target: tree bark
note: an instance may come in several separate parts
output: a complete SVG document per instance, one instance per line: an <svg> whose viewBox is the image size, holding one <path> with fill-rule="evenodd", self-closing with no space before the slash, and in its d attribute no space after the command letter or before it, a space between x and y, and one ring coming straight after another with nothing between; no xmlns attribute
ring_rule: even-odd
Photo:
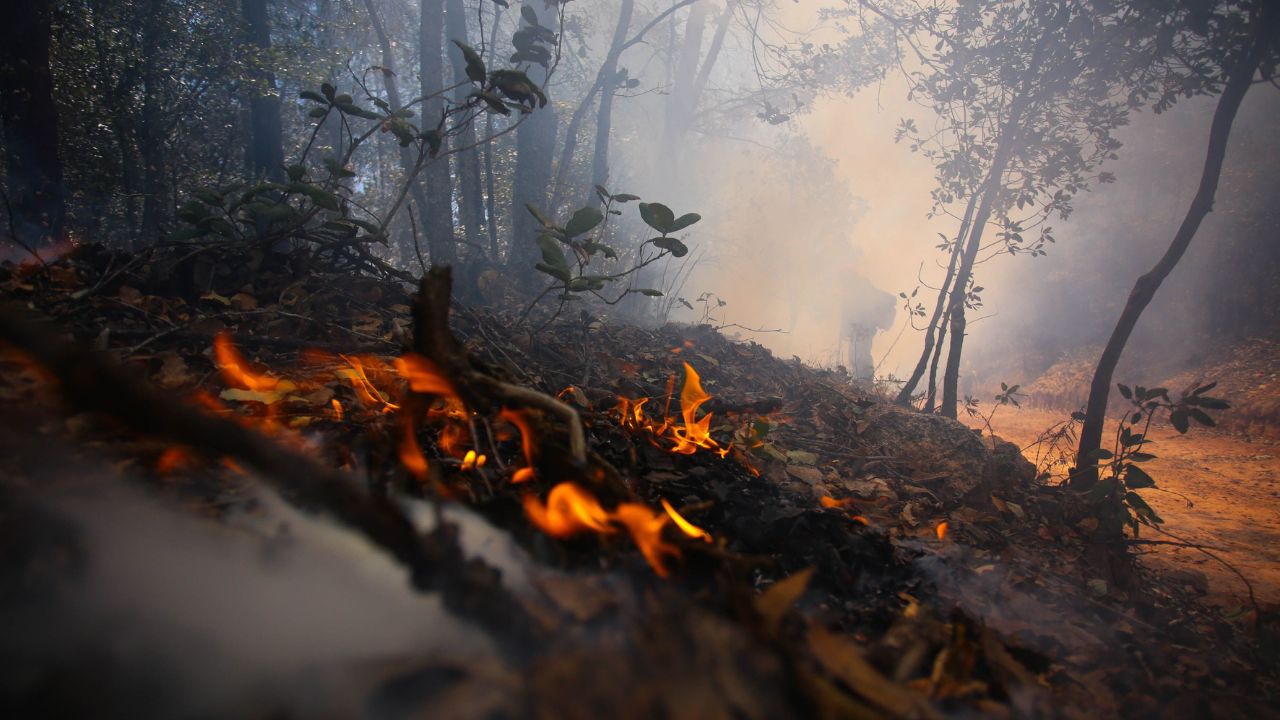
<svg viewBox="0 0 1280 720"><path fill-rule="evenodd" d="M162 107L166 104L164 75L161 65L161 33L165 20L166 0L150 0L147 4L147 20L143 25L142 41L143 61L142 81L143 91L139 149L142 162L142 219L140 231L140 245L144 247L152 245L159 239L161 227L166 217L166 186L165 182L166 160L166 138L163 129Z"/></svg>
<svg viewBox="0 0 1280 720"><path fill-rule="evenodd" d="M458 195L460 214L467 243L476 248L483 248L482 237L484 210L480 176L480 162L474 125L469 123L462 127L454 141L462 148L454 157L459 189ZM463 0L446 0L445 19L448 39L470 44ZM454 92L454 101L460 104L465 103L472 87L466 74L465 61L460 50L448 43L446 49L452 62L453 82L458 86Z"/></svg>
<svg viewBox="0 0 1280 720"><path fill-rule="evenodd" d="M457 246L453 231L452 198L452 182L448 156L443 154L427 163L421 174L425 201L419 211L431 258L432 265L453 265L457 259ZM440 121L445 111L443 53L444 13L443 0L422 0L420 10L420 62L421 94L425 98L422 109L422 122L424 131Z"/></svg>
<svg viewBox="0 0 1280 720"><path fill-rule="evenodd" d="M49 61L53 7L51 0L25 0L11 5L0 28L0 112L7 158L6 179L9 217L18 242L32 249L44 247L62 238L65 218L65 192L62 163L59 152L58 112L53 97L53 82Z"/></svg>
<svg viewBox="0 0 1280 720"><path fill-rule="evenodd" d="M940 286L933 314L926 330L924 349L910 377L897 396L895 402L901 405L910 405L912 394L922 378L925 370L930 361L930 355L934 354L933 366L936 370L937 355L933 353L935 342L940 343L942 339L936 336L941 327L949 289L953 280L958 259L962 252L963 242L967 234L976 202L976 193L969 198L961 226L956 238L944 279ZM933 393L933 376L931 373L930 388L930 397ZM931 411L933 402L931 397L929 404Z"/></svg>
<svg viewBox="0 0 1280 720"><path fill-rule="evenodd" d="M1254 20L1250 46L1231 66L1211 123L1206 157L1197 191L1169 247L1152 269L1137 279L1113 331L1100 357L1093 376L1076 458L1076 468L1071 477L1071 487L1086 490L1097 482L1098 475L1094 453L1099 449L1114 372L1130 336L1142 314L1163 282L1177 265L1192 241L1202 221L1212 210L1234 119L1260 64L1275 43L1280 26L1280 4L1264 1Z"/></svg>
<svg viewBox="0 0 1280 720"><path fill-rule="evenodd" d="M268 55L271 47L267 0L242 0L242 12L246 25L248 43L255 49L255 64L251 74L253 86L250 102L250 165L255 176L263 176L272 181L281 182L285 179L280 101L276 88L274 74L270 68Z"/></svg>

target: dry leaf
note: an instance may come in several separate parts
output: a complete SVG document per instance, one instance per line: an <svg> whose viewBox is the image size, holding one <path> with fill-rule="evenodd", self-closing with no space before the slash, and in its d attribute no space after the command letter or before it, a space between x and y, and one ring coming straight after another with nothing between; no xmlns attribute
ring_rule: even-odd
<svg viewBox="0 0 1280 720"><path fill-rule="evenodd" d="M810 648L822 668L873 704L896 716L904 718L926 718L932 720L941 720L942 716L929 703L923 696L895 683L875 669L863 656L861 649L847 638L830 631L820 625L815 624L810 626L808 637Z"/></svg>
<svg viewBox="0 0 1280 720"><path fill-rule="evenodd" d="M763 621L768 633L775 634L782 618L804 592L814 572L814 568L810 567L800 571L774 584L755 600L755 606Z"/></svg>

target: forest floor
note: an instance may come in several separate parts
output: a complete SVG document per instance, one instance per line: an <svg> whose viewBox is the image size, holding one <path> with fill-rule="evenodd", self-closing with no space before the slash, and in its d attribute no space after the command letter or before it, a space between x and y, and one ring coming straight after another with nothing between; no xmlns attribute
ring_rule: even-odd
<svg viewBox="0 0 1280 720"><path fill-rule="evenodd" d="M1145 497L1164 519L1167 530L1182 539L1214 548L1214 553L1237 568L1252 583L1259 602L1280 604L1280 461L1280 448L1274 440L1247 440L1239 436L1197 428L1183 436L1167 425L1152 429L1154 459L1146 466L1163 492L1146 492ZM1163 573L1192 570L1204 574L1206 581L1183 574L1174 575L1205 592L1207 601L1224 606L1238 606L1247 601L1247 590L1236 574L1196 549L1160 545L1143 559ZM1064 414L1042 409L1001 409L991 421L996 434L1018 445L1031 462L1037 461L1035 442L1045 429L1062 420ZM965 417L966 425L981 427L981 420ZM1111 425L1107 437L1115 432Z"/></svg>

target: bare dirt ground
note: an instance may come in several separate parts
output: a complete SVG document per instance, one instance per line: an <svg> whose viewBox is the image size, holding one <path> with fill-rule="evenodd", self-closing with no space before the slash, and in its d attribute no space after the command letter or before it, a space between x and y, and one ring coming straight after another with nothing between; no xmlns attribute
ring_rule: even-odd
<svg viewBox="0 0 1280 720"><path fill-rule="evenodd" d="M1166 424L1152 429L1150 451L1159 457L1144 465L1160 487L1160 491L1144 491L1144 496L1165 520L1165 529L1183 539L1217 549L1214 553L1233 565L1252 583L1259 602L1280 604L1280 442L1253 440L1197 428L1182 436ZM1248 592L1239 578L1228 569L1194 549L1157 546L1143 560L1160 571L1195 570L1207 576L1208 599L1225 607L1244 604ZM1065 414L1042 410L1001 408L991 423L997 434L1019 445L1030 461L1036 462L1037 449L1031 446L1046 428L1065 419ZM967 425L981 427L981 419L964 418ZM1157 533L1143 533L1153 539L1174 539Z"/></svg>

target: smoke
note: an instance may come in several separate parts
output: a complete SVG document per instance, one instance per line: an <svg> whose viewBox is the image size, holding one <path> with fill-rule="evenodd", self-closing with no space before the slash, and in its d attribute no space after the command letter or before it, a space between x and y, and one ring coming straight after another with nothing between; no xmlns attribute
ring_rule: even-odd
<svg viewBox="0 0 1280 720"><path fill-rule="evenodd" d="M486 637L444 610L437 595L414 593L402 569L359 538L264 496L251 512L216 523L181 514L114 480L89 474L79 489L48 493L5 509L5 517L21 517L42 528L47 541L31 550L30 561L8 567L0 626L0 661L5 669L1 703L61 708L72 716L121 717L210 717L286 708L297 716L349 716L366 713L361 705L380 681L376 668L396 662L497 663Z"/></svg>

